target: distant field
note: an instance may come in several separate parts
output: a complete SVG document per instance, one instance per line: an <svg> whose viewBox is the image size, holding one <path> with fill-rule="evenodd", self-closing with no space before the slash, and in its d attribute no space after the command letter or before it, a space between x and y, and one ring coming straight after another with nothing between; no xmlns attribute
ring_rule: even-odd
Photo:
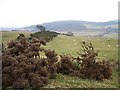
<svg viewBox="0 0 120 90"><path fill-rule="evenodd" d="M2 41L5 45L7 41L14 39L21 33L25 34L25 36L29 36L31 32L22 32L10 31L7 32L7 31L4 32L0 32L1 33L2 33Z"/></svg>
<svg viewBox="0 0 120 90"><path fill-rule="evenodd" d="M103 59L107 60L109 59L113 59L113 61L117 61L118 59L118 41L117 39L109 38L110 39L106 38L92 37L92 38L77 36L79 37L73 37L61 35L60 36L55 38L45 46L44 47L44 48L49 49L55 50L58 54L58 55L63 54L70 54L75 57L77 57L77 53L81 48L81 43L83 40L87 42L92 42L94 47L95 47L95 50L99 50L99 53L98 60ZM70 75L65 75L57 74L57 75L56 79L50 80L49 83L45 88L51 88L58 87L67 88L69 87L74 88L116 88L118 85L118 75L116 71L113 71L113 73L112 78L108 80L100 81L95 80L81 79L76 77L68 76ZM24 33L27 36L31 35L30 34L30 32L2 32L2 42L5 43L10 40L13 39L15 39L20 33Z"/></svg>
<svg viewBox="0 0 120 90"><path fill-rule="evenodd" d="M117 39L119 35L117 34L119 33L111 33L113 34L104 35L104 37L108 38L112 38ZM119 36L119 38L120 38L120 37Z"/></svg>

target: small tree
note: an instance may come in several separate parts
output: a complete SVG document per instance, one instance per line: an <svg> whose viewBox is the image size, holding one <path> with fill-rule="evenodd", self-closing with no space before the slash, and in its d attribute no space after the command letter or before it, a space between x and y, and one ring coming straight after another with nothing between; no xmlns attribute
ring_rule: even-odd
<svg viewBox="0 0 120 90"><path fill-rule="evenodd" d="M36 26L37 28L40 32L45 31L45 27L41 25L38 25Z"/></svg>
<svg viewBox="0 0 120 90"><path fill-rule="evenodd" d="M69 36L73 36L73 33L70 31L68 31L67 34Z"/></svg>

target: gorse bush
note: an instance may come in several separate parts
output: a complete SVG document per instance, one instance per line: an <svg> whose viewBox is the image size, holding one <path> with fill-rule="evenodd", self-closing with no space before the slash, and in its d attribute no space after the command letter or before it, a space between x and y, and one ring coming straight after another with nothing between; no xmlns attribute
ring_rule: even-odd
<svg viewBox="0 0 120 90"><path fill-rule="evenodd" d="M73 58L69 55L60 55L61 58L59 63L57 63L57 71L58 73L67 74L74 74L74 71L79 69L77 67L73 62Z"/></svg>
<svg viewBox="0 0 120 90"><path fill-rule="evenodd" d="M7 48L3 50L2 57L2 82L3 88L17 88L21 89L30 88L39 88L43 86L48 84L50 78L51 79L55 79L57 73L61 73L63 74L76 76L82 78L94 79L99 80L108 79L111 77L112 71L111 66L109 61L96 61L96 57L98 56L98 51L95 51L93 47L92 43L88 44L85 42L82 43L82 49L83 53L78 53L79 56L76 58L72 57L69 55L60 55L60 60L58 60L58 56L56 52L53 50L49 50L51 49L46 50L40 46L45 45L46 45L46 40L43 39L45 38L40 38L38 39L34 37L31 38L31 40L27 39L23 34L21 34L14 40L10 40L12 41L8 42ZM40 57L41 52L44 52L45 57Z"/></svg>
<svg viewBox="0 0 120 90"><path fill-rule="evenodd" d="M56 77L56 72L57 74L56 67L57 69L56 64L56 63L58 60L57 54L56 54L54 50L52 50L48 49L50 50L45 50L45 55L48 57L46 59L48 63L48 71L50 74L50 78L53 79Z"/></svg>
<svg viewBox="0 0 120 90"><path fill-rule="evenodd" d="M98 51L95 51L93 46L92 43L88 44L85 43L87 42L83 42L82 47L82 49L83 53L78 53L79 57L75 58L71 57L67 55L65 55L61 56L61 59L57 66L57 70L59 73L72 75L77 76L81 78L94 79L98 80L109 79L112 74L112 70L111 65L109 61L96 61L96 57L98 56Z"/></svg>
<svg viewBox="0 0 120 90"><path fill-rule="evenodd" d="M81 64L81 68L80 68L78 76L82 78L87 78L101 80L105 79L109 79L112 74L112 70L111 65L109 61L103 61L105 60L101 61L96 61L96 57L98 56L98 51L95 51L93 46L91 42L89 43L91 44L86 44L84 41L82 45L83 54L79 54L79 57L77 57L78 62Z"/></svg>
<svg viewBox="0 0 120 90"><path fill-rule="evenodd" d="M9 42L7 47L2 54L2 74L3 88L22 88L20 89L27 88L39 88L47 84L49 79L55 78L56 74L56 68L54 64L56 61L57 63L57 53L56 55L55 51L47 50L43 50L45 49L41 48L41 45L46 45L46 41L43 39L37 39L33 37L29 42L28 39L23 36L21 36L15 40L13 40ZM46 56L46 58L42 58L41 59L39 51L44 51Z"/></svg>

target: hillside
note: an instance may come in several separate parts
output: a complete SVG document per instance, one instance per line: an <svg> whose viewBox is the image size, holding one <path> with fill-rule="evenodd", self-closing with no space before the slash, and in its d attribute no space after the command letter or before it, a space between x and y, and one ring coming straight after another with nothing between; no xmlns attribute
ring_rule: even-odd
<svg viewBox="0 0 120 90"><path fill-rule="evenodd" d="M72 31L73 32L79 32L88 30L95 31L99 31L99 32L104 30L106 32L107 29L107 33L110 32L117 32L118 23L117 20L110 21L106 22L91 22L85 21L71 20L64 20L62 21L58 21L45 23L41 24L41 25L45 26L47 30L53 31L64 32ZM33 26L30 26L22 28L22 29L35 32L36 31L38 31L36 27L36 25L31 25Z"/></svg>
<svg viewBox="0 0 120 90"><path fill-rule="evenodd" d="M87 29L85 25L80 22L82 21L57 21L55 22L45 23L41 24L47 28L45 29L55 30L61 32L69 31L78 32L84 30L86 30Z"/></svg>
<svg viewBox="0 0 120 90"><path fill-rule="evenodd" d="M89 33L104 34L117 33L118 31L118 24L117 20L114 20L106 22L92 22L84 21L70 20L66 20L62 21L58 21L46 23L41 24L46 27L47 30L51 30L61 32L66 32L71 31L75 33L82 32L80 33L85 32Z"/></svg>
<svg viewBox="0 0 120 90"><path fill-rule="evenodd" d="M46 23L33 25L19 28L20 29L15 29L18 31L24 31L37 32L38 30L36 26L38 25L42 25L46 27L46 30L53 31L62 32L66 32L70 31L75 32L83 32L85 31L90 32L88 31L95 32L103 32L107 34L108 33L117 33L118 31L118 21L116 20L114 20L106 22L90 22L86 21L74 20L62 20L64 21L60 21L48 22ZM3 30L7 30L7 26L6 29L4 26L4 29L2 27L2 31ZM13 28L10 29L13 30ZM10 30L9 28L8 30Z"/></svg>

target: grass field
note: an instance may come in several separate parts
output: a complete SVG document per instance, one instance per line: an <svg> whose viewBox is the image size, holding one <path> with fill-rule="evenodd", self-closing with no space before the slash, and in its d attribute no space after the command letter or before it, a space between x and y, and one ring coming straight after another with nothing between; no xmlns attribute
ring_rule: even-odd
<svg viewBox="0 0 120 90"><path fill-rule="evenodd" d="M2 36L2 42L5 44L7 44L7 41L15 39L21 32L18 32L14 31L10 32L4 31L6 32L0 32ZM31 32L23 32L22 33L26 35L24 36L29 36Z"/></svg>
<svg viewBox="0 0 120 90"><path fill-rule="evenodd" d="M84 37L73 37L65 36L62 36L54 38L54 40L48 43L46 47L44 48L48 49L49 49L49 48L54 50L59 54L71 54L73 56L77 56L77 51L78 53L81 48L81 42L84 41L88 42L92 42L94 47L96 48L94 49L99 51L99 55L98 58L103 59L111 59L118 60L118 47L115 45L118 45L118 40L114 39L112 39L108 40L108 38L104 38L94 37L96 38L90 37L92 38ZM109 44L110 46L110 47L108 46Z"/></svg>
<svg viewBox="0 0 120 90"><path fill-rule="evenodd" d="M117 61L118 59L118 47L115 45L118 45L118 40L110 38L108 41L108 38L100 38L96 37L92 38L84 37L71 37L62 35L60 36L55 38L45 46L44 47L44 48L49 49L55 50L58 54L58 55L63 54L70 54L75 57L77 57L77 53L80 49L81 47L81 43L83 40L87 42L88 42L92 41L93 45L95 48L95 50L99 50L99 53L98 60L105 59L109 60L110 59L114 61ZM60 88L58 87L65 88L69 88L67 87L76 88L115 88L119 85L118 82L118 75L116 71L114 69L112 76L112 78L108 80L99 81L95 80L82 79L77 77L73 77L68 75L67 76L65 75L57 74L57 75L56 79L50 80L49 83L45 88L55 88L53 87ZM3 32L2 35L2 41L4 44L7 40L8 41L12 39L15 39L18 34L22 32ZM29 36L30 32L25 32L23 33L27 36Z"/></svg>
<svg viewBox="0 0 120 90"><path fill-rule="evenodd" d="M56 79L51 80L49 81L50 83L46 86L43 88L117 88L118 86L118 78L117 80L118 77L116 72L114 72L112 76L112 79L100 81L95 80L83 79L77 78L79 77L65 75L59 74L58 73Z"/></svg>
<svg viewBox="0 0 120 90"><path fill-rule="evenodd" d="M56 51L59 55L62 54L69 54L75 57L77 57L77 53L75 52L79 52L79 51L81 48L81 42L84 41L88 42L92 42L94 47L95 47L95 50L99 50L99 55L97 59L100 60L109 60L109 59L113 61L117 61L118 59L118 47L115 45L118 45L118 40L110 38L108 41L108 38L104 38L94 37L90 38L86 37L73 37L65 36L61 36L59 37L54 38L54 40L48 43L45 47L47 49L52 49ZM51 83L45 87L62 87L83 88L114 88L118 86L118 79L117 75L118 75L116 71L114 71L111 79L109 80L100 81L92 80L82 79L75 77L68 76L64 75L57 75L57 78L54 80L50 81ZM110 45L110 47L107 46Z"/></svg>

